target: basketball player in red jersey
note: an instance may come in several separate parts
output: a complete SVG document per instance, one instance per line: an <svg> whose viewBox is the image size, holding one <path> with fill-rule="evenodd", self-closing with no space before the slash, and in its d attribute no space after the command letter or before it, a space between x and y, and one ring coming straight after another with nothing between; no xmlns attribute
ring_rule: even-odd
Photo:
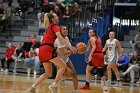
<svg viewBox="0 0 140 93"><path fill-rule="evenodd" d="M96 75L96 74L100 76L101 78L102 85L105 85L106 77L105 77L104 62L104 54L102 52L102 43L100 37L99 38L96 34L96 30L95 29L91 29L89 30L90 44L90 54L87 61L88 63L87 67L86 68L86 82L85 86L84 86L79 89L90 90L90 83L89 85L90 81L90 74L95 75ZM104 86L103 89L107 90Z"/></svg>
<svg viewBox="0 0 140 93"><path fill-rule="evenodd" d="M39 57L40 61L43 65L45 70L45 73L40 76L37 80L27 91L34 92L35 92L36 86L40 84L43 81L49 77L52 76L52 63L59 68L55 79L53 83L49 87L49 88L51 92L52 93L57 93L57 86L58 82L63 75L66 70L67 70L67 66L65 62L59 57L57 57L55 52L54 49L54 43L56 38L57 38L72 51L74 52L72 53L76 52L75 48L68 44L61 35L60 32L60 27L58 25L58 16L54 13L51 13L47 14L47 15L50 23L46 32L43 36L43 40L41 41L41 45L39 49Z"/></svg>

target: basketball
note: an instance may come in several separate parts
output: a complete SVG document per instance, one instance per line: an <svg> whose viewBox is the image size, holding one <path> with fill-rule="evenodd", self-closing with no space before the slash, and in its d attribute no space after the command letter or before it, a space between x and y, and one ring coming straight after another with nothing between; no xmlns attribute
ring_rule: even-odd
<svg viewBox="0 0 140 93"><path fill-rule="evenodd" d="M77 53L80 54L84 54L86 51L87 47L85 43L81 42L80 42L76 44Z"/></svg>

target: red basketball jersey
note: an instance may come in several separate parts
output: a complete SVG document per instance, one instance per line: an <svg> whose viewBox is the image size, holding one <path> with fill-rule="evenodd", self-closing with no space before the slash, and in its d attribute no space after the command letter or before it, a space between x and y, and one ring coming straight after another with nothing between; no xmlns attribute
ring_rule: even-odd
<svg viewBox="0 0 140 93"><path fill-rule="evenodd" d="M46 43L52 45L50 44L54 45L55 40L57 37L55 33L60 31L60 27L58 25L54 25L50 24L47 31L43 36L43 39L41 43L42 45ZM55 54L54 49L53 47L48 45L44 45L44 46L39 47L39 56L40 62L46 62L53 58L53 56L54 52Z"/></svg>
<svg viewBox="0 0 140 93"><path fill-rule="evenodd" d="M60 27L57 25L50 24L48 27L47 32L43 35L43 39L41 43L41 44L48 43L53 45L55 41L55 40L57 37L55 33L60 31Z"/></svg>
<svg viewBox="0 0 140 93"><path fill-rule="evenodd" d="M100 38L101 37L95 37L95 36L93 37L97 40L95 41L96 47L95 52L102 51L102 42ZM92 48L91 42L90 41L90 51Z"/></svg>
<svg viewBox="0 0 140 93"><path fill-rule="evenodd" d="M104 65L104 54L102 52L102 43L100 37L93 37L96 39L95 44L96 44L96 48L93 54L92 55L92 65L98 67L103 67ZM92 49L92 46L90 42L90 49Z"/></svg>

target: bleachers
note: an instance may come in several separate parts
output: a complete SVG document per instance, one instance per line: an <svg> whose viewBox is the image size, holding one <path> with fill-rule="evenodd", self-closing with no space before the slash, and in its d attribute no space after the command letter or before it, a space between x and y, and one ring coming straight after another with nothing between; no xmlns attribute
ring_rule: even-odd
<svg viewBox="0 0 140 93"><path fill-rule="evenodd" d="M25 42L25 37L27 36L31 36L31 34L33 34L37 35L38 33L38 26L37 21L38 23L37 19L34 18L37 16L33 15L27 15L24 26L23 23L24 22L23 19L19 18L21 17L12 16L11 26L12 27L3 33L0 33L1 37L0 35L0 59L4 58L4 57L6 46L9 43L7 42L12 42L14 47L15 47L18 42L22 44L23 45L24 40ZM24 65L24 64L23 60L22 62L19 62L17 67L17 69L18 67L17 72L26 72L26 71L23 65ZM10 67L10 71L13 71L14 66L14 62L12 62ZM40 41L40 37L37 37L37 41ZM11 31L11 36L9 36L9 34ZM29 16L34 16L32 17L27 17ZM1 69L1 65L0 63L0 67ZM8 38L5 37L8 36Z"/></svg>
<svg viewBox="0 0 140 93"><path fill-rule="evenodd" d="M25 30L21 31L20 35L23 36L31 36L31 34L33 34L37 35L39 33L36 31L23 31Z"/></svg>

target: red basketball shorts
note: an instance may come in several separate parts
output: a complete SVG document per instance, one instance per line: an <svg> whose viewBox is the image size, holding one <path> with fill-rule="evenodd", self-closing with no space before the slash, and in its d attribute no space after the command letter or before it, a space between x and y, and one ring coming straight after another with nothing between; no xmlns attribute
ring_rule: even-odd
<svg viewBox="0 0 140 93"><path fill-rule="evenodd" d="M103 67L104 65L104 54L102 53L94 53L92 56L92 65L98 67Z"/></svg>
<svg viewBox="0 0 140 93"><path fill-rule="evenodd" d="M45 46L40 46L39 51L39 56L40 62L46 62L55 57L56 57L56 52L55 52L53 47L52 46L44 45Z"/></svg>

